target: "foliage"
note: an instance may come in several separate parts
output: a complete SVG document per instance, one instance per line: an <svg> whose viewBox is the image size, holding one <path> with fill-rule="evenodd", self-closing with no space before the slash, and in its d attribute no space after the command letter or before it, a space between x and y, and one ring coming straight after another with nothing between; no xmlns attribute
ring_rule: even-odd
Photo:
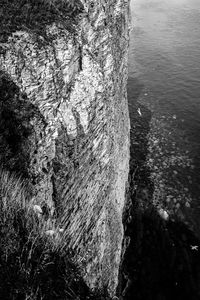
<svg viewBox="0 0 200 300"><path fill-rule="evenodd" d="M1 171L0 174L0 265L0 291L1 299L8 300L29 300L74 299L98 299L93 297L81 278L79 271L70 258L70 255L65 253L60 250L59 243L62 243L62 239L55 239L45 234L45 225L40 221L38 216L27 202L27 198L24 192L24 184L13 175L5 171Z"/></svg>
<svg viewBox="0 0 200 300"><path fill-rule="evenodd" d="M0 42L5 42L10 35L17 30L27 30L38 35L44 35L46 25L50 25L54 22L61 22L70 32L74 30L73 24L76 20L77 15L83 11L83 6L81 0L72 0L68 1L60 0L1 0L0 13Z"/></svg>

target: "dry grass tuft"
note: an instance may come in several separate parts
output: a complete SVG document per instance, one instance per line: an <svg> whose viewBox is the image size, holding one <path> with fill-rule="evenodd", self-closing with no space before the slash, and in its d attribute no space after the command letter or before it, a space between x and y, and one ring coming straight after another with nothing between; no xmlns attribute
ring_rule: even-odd
<svg viewBox="0 0 200 300"><path fill-rule="evenodd" d="M32 300L77 299L98 299L92 297L88 289L81 278L79 271L74 265L68 254L61 251L59 245L61 239L54 239L50 236L46 235L45 231L46 229L44 223L40 221L39 217L29 205L26 197L24 193L24 184L15 176L6 171L1 170L0 173L0 264L0 291L1 299L7 300Z"/></svg>

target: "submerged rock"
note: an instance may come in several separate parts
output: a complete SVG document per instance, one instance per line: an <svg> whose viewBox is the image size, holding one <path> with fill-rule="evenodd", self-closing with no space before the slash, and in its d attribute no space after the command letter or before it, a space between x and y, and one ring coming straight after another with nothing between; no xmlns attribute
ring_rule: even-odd
<svg viewBox="0 0 200 300"><path fill-rule="evenodd" d="M169 215L167 211L161 208L158 210L158 213L163 220L167 221L169 219Z"/></svg>

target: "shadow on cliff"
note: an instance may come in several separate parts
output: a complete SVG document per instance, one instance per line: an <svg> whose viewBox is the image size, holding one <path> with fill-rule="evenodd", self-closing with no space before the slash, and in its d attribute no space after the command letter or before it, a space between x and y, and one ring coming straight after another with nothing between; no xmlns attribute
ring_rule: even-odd
<svg viewBox="0 0 200 300"><path fill-rule="evenodd" d="M28 99L26 94L21 92L20 89L4 71L0 71L0 164L3 169L17 173L19 177L32 180L33 184L36 179L35 175L31 172L30 167L31 161L37 156L37 143L43 139L42 133L46 125L46 123L38 108L33 105ZM37 161L35 160L32 165L36 166Z"/></svg>
<svg viewBox="0 0 200 300"><path fill-rule="evenodd" d="M26 95L21 92L19 88L5 72L0 71L0 299L7 300L43 299L52 300L60 299L87 300L107 299L101 292L91 292L82 277L80 268L76 266L74 260L69 252L63 250L63 239L61 250L56 238L53 243L52 235L48 240L47 229L42 221L42 216L45 215L42 208L42 214L37 214L29 203L31 196L31 183L36 184L36 179L40 179L47 173L42 170L44 174L40 173L38 177L32 171L35 167L37 171L41 165L36 165L37 151L37 145L43 141L43 134L45 127L45 121L39 111L29 100Z"/></svg>
<svg viewBox="0 0 200 300"><path fill-rule="evenodd" d="M131 299L140 300L150 300L193 299L195 300L200 299L200 242L196 236L182 223L178 220L165 222L158 214L152 203L154 185L150 178L150 171L146 164L146 158L148 154L148 134L150 127L151 113L146 107L141 105L139 102L144 86L137 78L129 78L128 83L128 91L129 107L131 126L131 149L130 172L129 179L130 185L129 198L130 202L124 214L125 240L125 247L127 247L121 269L121 273L119 289L119 299L127 300Z"/></svg>

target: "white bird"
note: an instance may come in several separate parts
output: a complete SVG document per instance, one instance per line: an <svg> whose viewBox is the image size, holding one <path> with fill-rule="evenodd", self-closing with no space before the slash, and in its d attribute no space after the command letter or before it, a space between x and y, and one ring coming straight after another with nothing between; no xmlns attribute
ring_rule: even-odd
<svg viewBox="0 0 200 300"><path fill-rule="evenodd" d="M191 245L190 248L191 246L191 250L193 250L198 251L198 246L195 246Z"/></svg>
<svg viewBox="0 0 200 300"><path fill-rule="evenodd" d="M138 108L137 111L140 116L142 116L142 114L140 108Z"/></svg>

